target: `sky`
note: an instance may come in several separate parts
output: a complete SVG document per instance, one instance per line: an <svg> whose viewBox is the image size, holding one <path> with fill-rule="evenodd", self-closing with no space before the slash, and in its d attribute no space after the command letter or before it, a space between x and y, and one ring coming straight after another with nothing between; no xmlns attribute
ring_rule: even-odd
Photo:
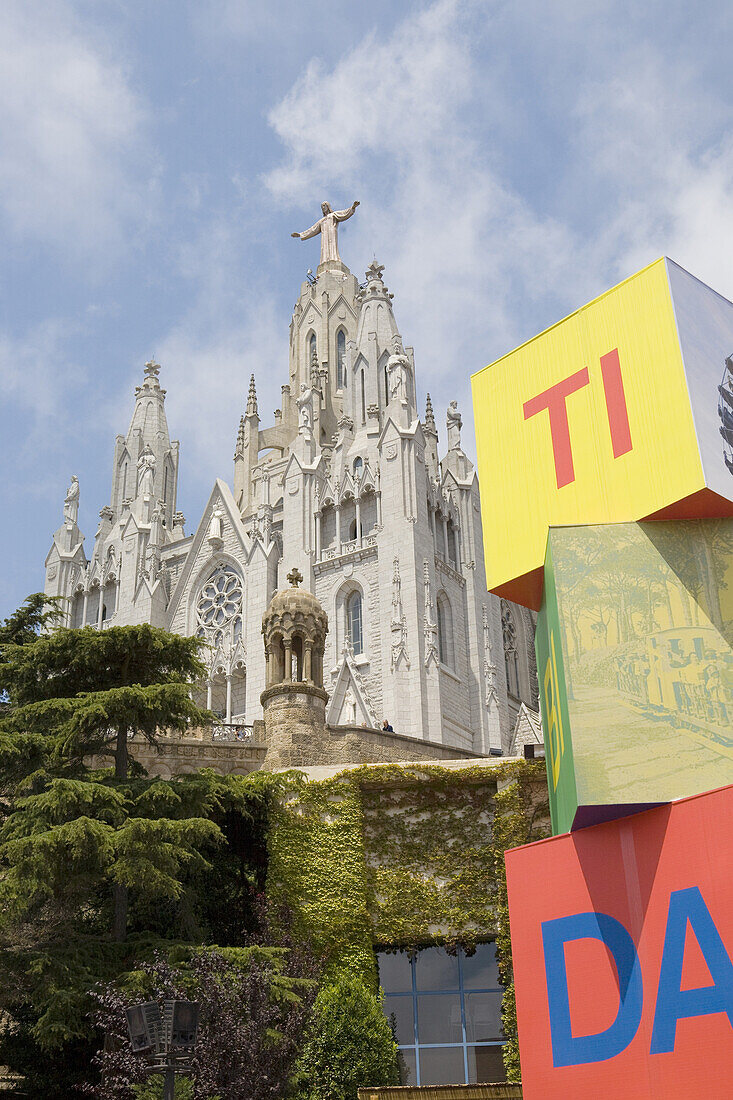
<svg viewBox="0 0 733 1100"><path fill-rule="evenodd" d="M307 269L318 263L318 241L298 242L289 235L314 223L325 198L336 208L362 204L340 233L341 257L360 278L374 256L383 264L403 341L414 346L419 402L430 391L444 441L445 407L455 397L463 414L465 449L474 453L469 375L664 253L728 297L733 297L733 19L725 1L625 3L620 0L452 0L350 3L321 0L3 0L0 11L0 448L3 530L0 617L43 586L44 563L72 473L81 483L79 522L90 554L100 508L109 502L114 436L126 432L144 364L153 354L161 365L171 437L181 441L178 503L193 531L217 475L231 482L234 445L252 371L256 376L261 419L268 424L286 379L289 317Z"/></svg>

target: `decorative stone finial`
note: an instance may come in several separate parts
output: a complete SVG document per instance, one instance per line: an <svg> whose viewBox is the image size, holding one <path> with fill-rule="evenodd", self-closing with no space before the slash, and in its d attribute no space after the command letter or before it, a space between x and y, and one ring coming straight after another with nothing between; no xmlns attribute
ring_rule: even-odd
<svg viewBox="0 0 733 1100"><path fill-rule="evenodd" d="M430 395L428 391L426 399L425 429L436 435L437 435L437 430L434 416L434 412Z"/></svg>
<svg viewBox="0 0 733 1100"><path fill-rule="evenodd" d="M161 388L158 376L161 368L153 356L144 366L144 377L142 385L135 387L135 392L136 398L141 396L146 397L153 395L164 398L166 391Z"/></svg>
<svg viewBox="0 0 733 1100"><path fill-rule="evenodd" d="M379 282L383 282L382 273L384 270L384 265L379 264L375 258L366 270L366 277L367 281L371 281L378 280Z"/></svg>
<svg viewBox="0 0 733 1100"><path fill-rule="evenodd" d="M286 579L290 582L291 586L297 588L303 580L303 576L296 567L288 574Z"/></svg>
<svg viewBox="0 0 733 1100"><path fill-rule="evenodd" d="M246 409L246 416L258 416L258 411L257 398L256 394L255 377L253 373L250 380L248 398Z"/></svg>

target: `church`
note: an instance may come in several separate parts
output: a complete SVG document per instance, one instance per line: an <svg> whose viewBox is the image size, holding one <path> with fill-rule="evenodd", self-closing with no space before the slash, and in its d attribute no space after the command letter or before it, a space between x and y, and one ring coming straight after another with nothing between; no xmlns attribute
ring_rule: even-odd
<svg viewBox="0 0 733 1100"><path fill-rule="evenodd" d="M72 480L46 562L45 593L65 598L66 625L105 627L143 622L206 640L207 681L197 688L199 701L217 713L221 730L248 730L261 722L269 656L263 641L263 615L292 572L325 610L328 624L322 673L328 728L382 730L385 718L396 734L441 749L440 756L509 755L515 750L515 728L538 708L532 613L486 591L478 479L461 443L462 418L454 401L448 406L442 447L429 394L419 412L413 348L403 341L382 265L372 261L361 282L338 256L338 227L357 207L335 212L324 202L322 218L298 238L321 237L321 262L302 284L290 321L289 362L273 423L261 423L253 375L234 444L233 472L217 480L194 531L186 535L184 515L176 509L180 443L170 438L159 364L150 360L135 394L129 430L115 439L110 501L103 508L89 557L78 525L79 479ZM304 654L296 643L283 656L295 679L303 679Z"/></svg>

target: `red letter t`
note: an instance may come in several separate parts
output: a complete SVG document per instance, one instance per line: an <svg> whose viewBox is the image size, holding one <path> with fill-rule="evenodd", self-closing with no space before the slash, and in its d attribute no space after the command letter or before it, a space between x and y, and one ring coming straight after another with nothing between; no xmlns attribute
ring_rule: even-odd
<svg viewBox="0 0 733 1100"><path fill-rule="evenodd" d="M557 483L558 489L575 480L566 401L568 396L589 384L588 368L584 368L524 403L523 408L525 421L545 409L548 411Z"/></svg>

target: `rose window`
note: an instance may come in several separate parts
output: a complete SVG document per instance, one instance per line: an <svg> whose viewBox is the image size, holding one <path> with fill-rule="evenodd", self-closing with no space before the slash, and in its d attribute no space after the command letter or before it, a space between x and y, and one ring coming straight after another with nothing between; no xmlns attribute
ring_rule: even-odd
<svg viewBox="0 0 733 1100"><path fill-rule="evenodd" d="M222 563L216 568L202 587L197 604L198 635L211 637L216 645L227 639L235 640L241 635L242 625L242 607L243 595L241 578L232 566Z"/></svg>

